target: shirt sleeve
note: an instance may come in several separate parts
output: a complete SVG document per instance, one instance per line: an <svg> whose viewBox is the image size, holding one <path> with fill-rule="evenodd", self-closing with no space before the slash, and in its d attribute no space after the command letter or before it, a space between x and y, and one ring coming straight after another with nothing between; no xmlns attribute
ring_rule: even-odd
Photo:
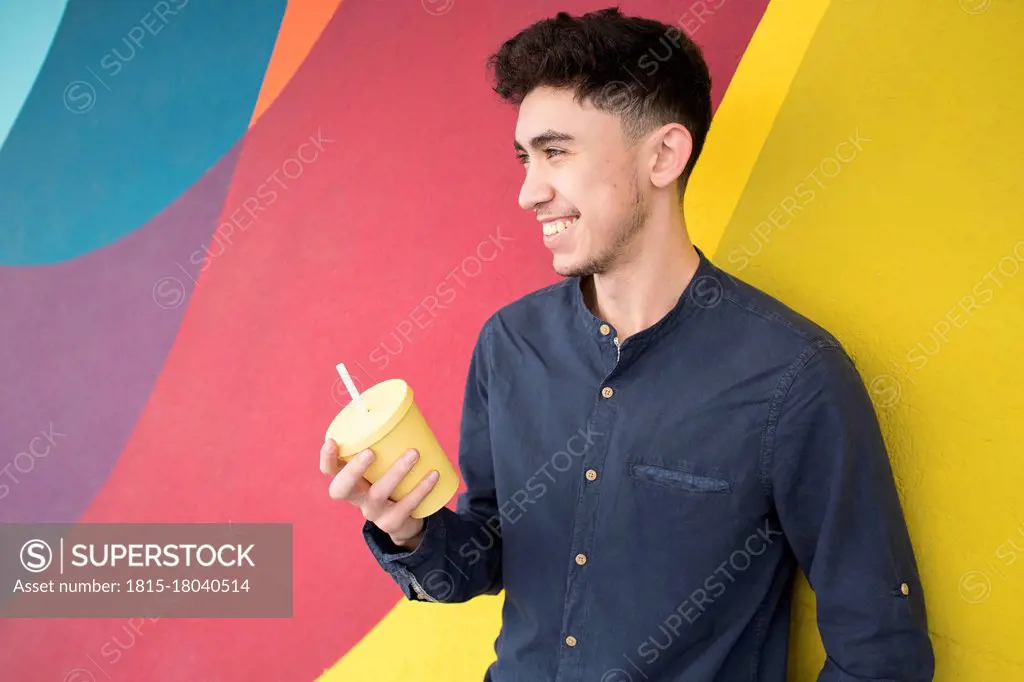
<svg viewBox="0 0 1024 682"><path fill-rule="evenodd" d="M395 546L388 535L367 520L363 527L363 537L376 560L391 576L410 600L438 602L463 602L481 594L497 594L502 590L500 520L495 488L488 411L488 390L490 371L490 339L492 318L483 328L473 350L465 389L460 427L459 466L467 489L458 498L455 512L445 506L425 519L424 534L419 545L411 551Z"/></svg>
<svg viewBox="0 0 1024 682"><path fill-rule="evenodd" d="M818 682L931 682L934 672L933 648L928 635L924 596L909 535L880 427L865 386L853 363L841 346L826 344L799 360L783 380L766 436L772 494L783 531L816 596L818 625L827 656Z"/></svg>

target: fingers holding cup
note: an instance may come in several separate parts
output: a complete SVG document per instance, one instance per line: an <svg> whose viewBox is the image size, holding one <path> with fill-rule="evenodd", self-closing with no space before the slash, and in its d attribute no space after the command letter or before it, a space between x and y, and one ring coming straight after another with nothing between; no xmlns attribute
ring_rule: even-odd
<svg viewBox="0 0 1024 682"><path fill-rule="evenodd" d="M399 501L395 503L387 513L392 514L401 519L403 519L411 517L416 508L424 501L436 485L439 479L439 472L432 470L422 478L412 490Z"/></svg>
<svg viewBox="0 0 1024 682"><path fill-rule="evenodd" d="M369 482L364 478L367 470L372 464L374 460L374 454L371 450L367 449L348 462L344 464L332 480L329 489L329 494L332 499L349 501L355 504L361 504L368 494L371 486Z"/></svg>
<svg viewBox="0 0 1024 682"><path fill-rule="evenodd" d="M368 511L375 517L379 516L393 504L392 496L397 488L417 463L420 454L414 449L410 449L405 452L403 456L398 459L371 485L366 497L366 502L368 509L364 509L364 513Z"/></svg>

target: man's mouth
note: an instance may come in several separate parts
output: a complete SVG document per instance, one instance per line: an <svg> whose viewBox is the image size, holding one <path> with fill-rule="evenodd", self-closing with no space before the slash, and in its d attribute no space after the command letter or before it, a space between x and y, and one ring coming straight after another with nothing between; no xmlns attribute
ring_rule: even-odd
<svg viewBox="0 0 1024 682"><path fill-rule="evenodd" d="M550 237L561 233L573 226L578 220L580 216L573 216L562 218L542 223L543 233L545 237Z"/></svg>

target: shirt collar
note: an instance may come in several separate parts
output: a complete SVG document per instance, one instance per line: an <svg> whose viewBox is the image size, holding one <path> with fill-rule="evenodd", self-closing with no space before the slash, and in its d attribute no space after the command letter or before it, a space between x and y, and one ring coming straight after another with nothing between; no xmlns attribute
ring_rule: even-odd
<svg viewBox="0 0 1024 682"><path fill-rule="evenodd" d="M699 258L698 267L673 308L655 324L635 334L631 339L636 339L660 334L698 310L711 307L720 301L724 292L722 280L716 275L719 271L698 247L693 246ZM570 278L575 316L584 331L595 337L605 337L600 328L608 322L599 318L592 313L585 303L582 290L584 278L579 276Z"/></svg>

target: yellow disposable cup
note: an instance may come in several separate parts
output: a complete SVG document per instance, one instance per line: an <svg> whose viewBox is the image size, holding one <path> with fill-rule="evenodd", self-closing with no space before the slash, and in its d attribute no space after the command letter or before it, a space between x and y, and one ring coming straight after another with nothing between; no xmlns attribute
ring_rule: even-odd
<svg viewBox="0 0 1024 682"><path fill-rule="evenodd" d="M342 409L327 428L326 437L338 442L340 458L347 462L366 448L372 449L376 457L363 477L374 484L403 455L410 449L416 449L420 456L413 468L402 480L391 495L391 500L400 501L432 470L437 470L441 476L430 493L412 513L413 518L424 518L445 506L456 493L459 483L458 475L429 425L415 403L411 387L402 379L388 379L372 386L360 394L366 409L365 414L354 400Z"/></svg>

